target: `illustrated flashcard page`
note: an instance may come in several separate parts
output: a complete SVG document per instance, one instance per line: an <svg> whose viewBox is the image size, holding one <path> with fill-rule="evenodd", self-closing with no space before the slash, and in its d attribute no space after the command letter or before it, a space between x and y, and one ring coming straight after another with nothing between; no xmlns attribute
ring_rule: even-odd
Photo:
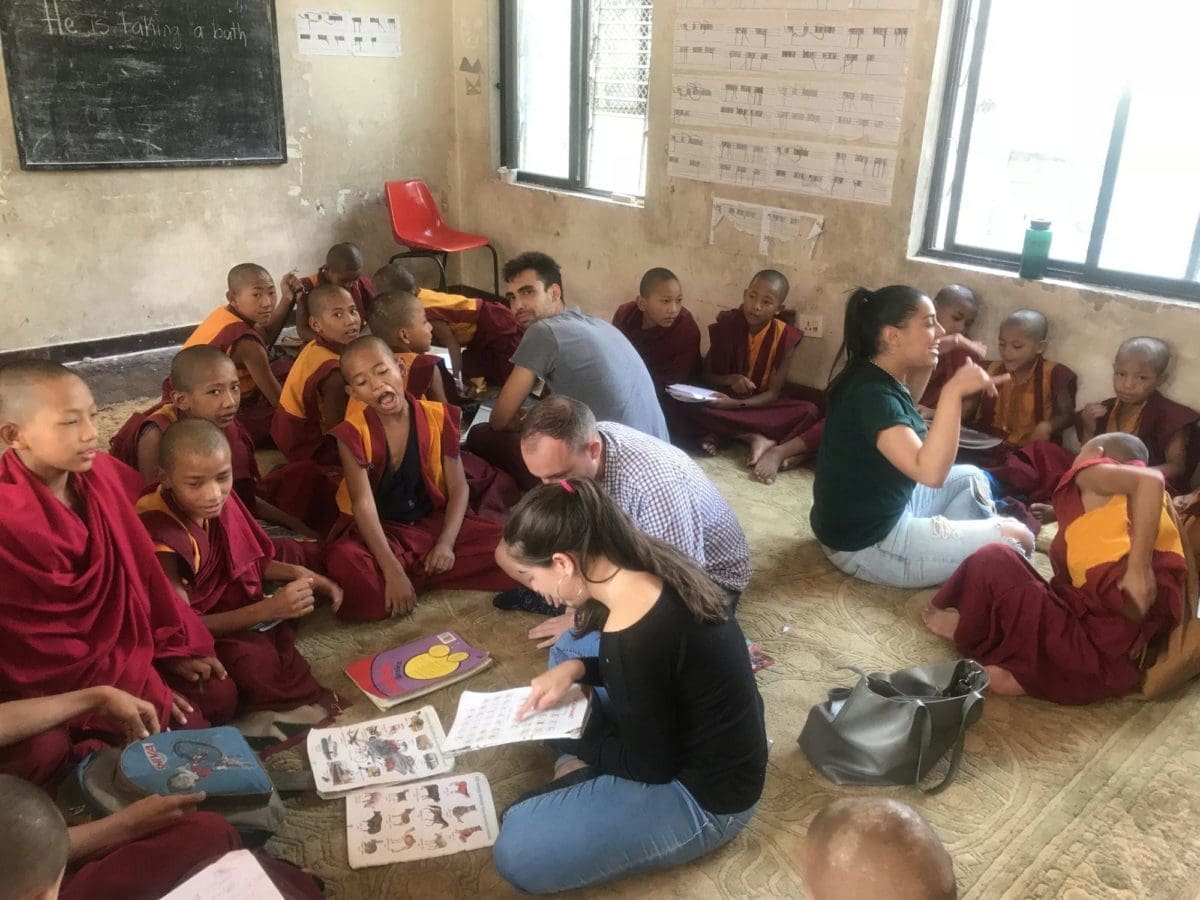
<svg viewBox="0 0 1200 900"><path fill-rule="evenodd" d="M574 685L557 707L526 715L520 722L516 717L517 712L530 694L530 688L526 687L493 693L463 692L445 747L446 752L457 753L518 742L580 737L586 722L589 710L589 701L578 685Z"/></svg>
<svg viewBox="0 0 1200 900"><path fill-rule="evenodd" d="M346 810L349 865L357 868L424 859L492 846L497 838L499 827L489 783L483 774L473 773L422 782L355 792L346 797Z"/></svg>
<svg viewBox="0 0 1200 900"><path fill-rule="evenodd" d="M309 757L319 795L326 797L362 787L413 781L452 771L455 761L444 751L446 738L437 714L432 706L424 706L414 711L351 725L310 731L307 742Z"/></svg>

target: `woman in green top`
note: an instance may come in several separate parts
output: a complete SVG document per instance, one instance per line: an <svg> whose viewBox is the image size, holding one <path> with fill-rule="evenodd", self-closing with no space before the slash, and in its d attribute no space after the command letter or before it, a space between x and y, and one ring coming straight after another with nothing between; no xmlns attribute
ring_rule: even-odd
<svg viewBox="0 0 1200 900"><path fill-rule="evenodd" d="M972 361L961 367L944 388L931 425L927 428L913 400L921 396L938 357L937 340L944 334L931 299L913 287L895 285L872 291L860 288L849 297L845 317L842 371L829 383L826 425L817 464L811 524L824 552L841 571L867 581L899 587L925 587L943 583L966 557L985 544L1007 540L1027 554L1033 551L1033 535L1018 521L997 516L986 476L976 467L953 465L958 447L963 398L982 392L993 394L1007 376L991 377Z"/></svg>

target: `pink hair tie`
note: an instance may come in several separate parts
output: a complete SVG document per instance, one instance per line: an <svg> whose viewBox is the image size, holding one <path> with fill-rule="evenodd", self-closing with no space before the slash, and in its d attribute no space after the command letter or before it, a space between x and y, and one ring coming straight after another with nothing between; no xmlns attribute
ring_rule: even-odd
<svg viewBox="0 0 1200 900"><path fill-rule="evenodd" d="M574 494L575 490L569 483L565 478L559 482L564 490L569 493Z"/></svg>

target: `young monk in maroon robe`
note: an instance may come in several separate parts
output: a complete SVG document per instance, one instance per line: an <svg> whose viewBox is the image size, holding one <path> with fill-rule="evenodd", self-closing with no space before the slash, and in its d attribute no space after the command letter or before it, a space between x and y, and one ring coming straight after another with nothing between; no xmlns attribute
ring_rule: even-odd
<svg viewBox="0 0 1200 900"><path fill-rule="evenodd" d="M432 345L432 329L424 307L418 298L407 292L389 292L376 295L369 322L372 333L385 341L395 354L406 374L406 392L415 397L441 403L447 403L447 386L456 399L460 399L439 358L427 353ZM469 509L484 518L503 523L510 508L519 500L521 492L511 477L473 453L463 450L460 457L469 492Z"/></svg>
<svg viewBox="0 0 1200 900"><path fill-rule="evenodd" d="M425 308L433 329L433 338L449 351L453 379L459 382L467 397L475 392L472 383L478 379L494 385L503 385L513 370L511 358L520 342L522 331L511 309L504 304L485 299L441 292L420 287L411 272L397 263L389 263L374 274L373 279L379 292L398 291L415 295Z"/></svg>
<svg viewBox="0 0 1200 900"><path fill-rule="evenodd" d="M674 420L698 436L701 449L713 456L722 437L740 440L751 446L747 464L753 468L768 449L803 434L819 417L814 403L782 396L793 355L804 334L777 317L782 310L790 287L786 277L774 270L764 270L756 274L745 291L741 307L720 313L715 323L709 326L710 347L704 363L704 383L723 392L711 404L684 404L673 400Z"/></svg>
<svg viewBox="0 0 1200 900"><path fill-rule="evenodd" d="M969 557L937 594L923 617L929 630L954 642L960 654L980 661L990 671L992 688L1000 693L1029 695L1063 704L1083 704L1120 695L1136 687L1141 677L1137 657L1153 640L1171 631L1184 615L1193 615L1195 598L1186 594L1187 565L1180 536L1171 514L1161 474L1145 467L1146 450L1139 438L1111 432L1086 443L1052 498L1060 528L1049 551L1055 575L1048 584L1023 557L1003 543L985 547Z"/></svg>
<svg viewBox="0 0 1200 900"><path fill-rule="evenodd" d="M4 897L37 898L156 900L199 869L242 845L232 826L219 814L195 811L204 793L146 797L110 816L68 829L49 793L13 776L0 775L0 871L4 871ZM134 741L160 731L154 706L114 687L96 688L0 704L0 753L62 729L67 723L86 714L106 719L112 731ZM312 879L298 869L261 853L256 857L276 886L289 898L322 896Z"/></svg>
<svg viewBox="0 0 1200 900"><path fill-rule="evenodd" d="M289 372L271 426L271 435L277 447L292 462L308 459L327 464L336 462L336 456L324 435L344 417L347 400L344 383L338 365L340 351L359 334L362 324L355 301L346 290L334 285L323 285L308 295L309 324L316 337L303 348Z"/></svg>
<svg viewBox="0 0 1200 900"><path fill-rule="evenodd" d="M937 406L942 388L958 370L969 360L982 365L987 353L987 346L971 339L969 333L979 313L979 301L977 296L970 288L960 284L951 284L942 288L933 299L938 321L947 333L938 341L939 357L925 390L918 404L918 408L932 412Z"/></svg>
<svg viewBox="0 0 1200 900"><path fill-rule="evenodd" d="M267 709L281 711L309 704L321 704L332 710L332 694L316 682L307 663L296 648L290 622L313 611L316 591L331 598L335 611L342 601L341 589L334 582L306 568L275 560L273 545L237 496L232 494L232 466L228 444L220 430L208 422L189 420L174 424L162 437L158 488L140 499L136 506L169 581L214 636L217 655L237 688L239 714ZM264 597L263 581L284 583L271 597ZM271 621L278 624L265 631L256 628Z"/></svg>
<svg viewBox="0 0 1200 900"><path fill-rule="evenodd" d="M404 372L385 341L369 335L351 343L342 354L342 368L351 396L365 405L349 412L346 420L334 429L345 475L339 498L344 514L344 534L328 548L327 569L345 590L345 599L337 615L345 619L370 620L412 612L418 591L428 587L503 590L516 586L497 566L493 555L502 533L502 527L468 512L468 492L459 456L460 437L456 407L419 400L404 392Z"/></svg>
<svg viewBox="0 0 1200 900"><path fill-rule="evenodd" d="M1152 337L1136 337L1124 341L1118 348L1113 368L1113 385L1115 396L1102 402L1087 404L1080 413L1077 431L1080 441L1084 443L1098 432L1119 431L1137 435L1147 445L1150 466L1161 471L1172 494L1187 493L1195 469L1200 442L1195 439L1196 424L1200 416L1195 410L1165 398L1158 390L1165 380L1171 359L1170 350L1163 341Z"/></svg>
<svg viewBox="0 0 1200 900"><path fill-rule="evenodd" d="M278 303L275 285L269 273L258 264L244 263L233 267L228 274L227 304L216 309L198 326L184 343L184 348L199 344L210 344L230 356L237 366L242 397L238 415L257 446L271 446L269 432L272 417L281 393L280 379L285 377L292 361L284 358L272 363L268 355L296 301L295 292L284 285L284 302ZM170 402L170 381L164 383L163 400Z"/></svg>
<svg viewBox="0 0 1200 900"><path fill-rule="evenodd" d="M683 305L683 292L678 278L667 268L652 268L642 276L637 298L620 305L611 322L629 339L644 361L662 401L668 384L689 383L698 375L701 361L699 328L692 314Z"/></svg>
<svg viewBox="0 0 1200 900"><path fill-rule="evenodd" d="M160 720L199 727L231 717L234 695L209 635L197 617L180 603L154 559L154 549L131 504L143 485L139 474L99 451L95 404L86 383L63 366L34 359L0 368L0 440L10 447L0 458L0 560L0 682L9 698L34 697L100 685L115 685L152 704ZM44 777L114 737L104 723L85 715L72 723L67 741L25 755L25 764ZM51 748L59 758L45 758Z"/></svg>
<svg viewBox="0 0 1200 900"><path fill-rule="evenodd" d="M170 380L172 387L171 402L158 404L143 412L133 414L110 440L110 454L139 471L148 486L157 483L159 450L163 432L176 421L194 418L210 421L223 431L231 449L234 490L242 501L260 519L312 538L321 536L297 516L280 508L258 495L261 478L251 437L237 417L240 398L240 384L233 360L211 345L195 345L180 351L172 361ZM311 472L295 470L287 474L297 487L312 486ZM292 506L302 515L309 511L312 496ZM327 500L332 504L333 492L327 490Z"/></svg>
<svg viewBox="0 0 1200 900"><path fill-rule="evenodd" d="M352 297L360 322L365 322L369 314L375 291L370 279L365 276L363 255L358 246L352 243L340 243L332 246L327 253L325 265L312 275L301 278L290 272L282 281L283 286L296 296L296 325L298 334L304 341L310 341L318 335L311 325L310 320L313 314L307 303L309 296L319 287L331 285L345 289Z"/></svg>

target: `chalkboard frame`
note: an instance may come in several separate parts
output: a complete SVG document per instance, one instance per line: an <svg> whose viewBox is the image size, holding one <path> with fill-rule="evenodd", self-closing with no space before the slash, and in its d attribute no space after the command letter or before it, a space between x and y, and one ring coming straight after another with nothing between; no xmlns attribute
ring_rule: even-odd
<svg viewBox="0 0 1200 900"><path fill-rule="evenodd" d="M278 111L276 135L279 151L277 155L231 159L140 160L71 162L67 161L29 161L21 117L24 111L14 95L14 76L17 66L15 40L2 40L5 71L19 164L23 171L106 170L176 168L222 168L282 165L288 161L284 103L282 89L282 76L279 46L279 24L275 0L263 0L269 19L269 26L274 39L269 42L270 55L264 61L270 65L270 88Z"/></svg>

